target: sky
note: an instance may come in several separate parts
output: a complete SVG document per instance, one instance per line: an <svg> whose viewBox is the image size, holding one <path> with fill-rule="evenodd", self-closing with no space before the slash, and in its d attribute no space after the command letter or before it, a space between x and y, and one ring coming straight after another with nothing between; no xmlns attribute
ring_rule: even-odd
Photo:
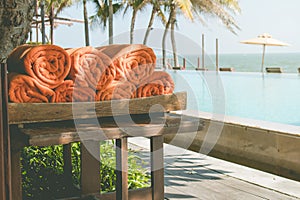
<svg viewBox="0 0 300 200"><path fill-rule="evenodd" d="M216 38L218 38L219 44L219 53L240 53L244 54L251 53L262 53L262 47L258 45L251 45L241 44L239 41L256 37L263 33L269 33L275 38L290 44L288 47L267 47L267 52L272 53L283 53L300 52L300 0L240 0L241 14L233 15L241 30L237 30L235 35L225 28L225 27L217 18L209 16L203 16L206 24L205 25L198 21L191 22L183 16L179 16L176 32L177 49L184 54L197 54L201 52L201 38L203 33L205 38L205 52L208 54L214 54L216 50L215 46ZM54 40L55 44L65 47L77 47L84 46L84 25L79 23L75 23L71 26L60 25L55 29ZM131 15L130 9L127 14L123 15L123 13L114 16L114 34L116 43L129 43L129 34ZM150 7L139 13L136 22L135 43L141 43L143 38L144 32L149 20L151 8ZM103 30L100 26L95 26L90 29L91 46L102 46L108 44L107 30ZM148 45L154 48L160 49L163 27L160 20L156 19L151 34ZM82 19L82 8L79 4L66 9L60 16ZM89 5L87 14L92 15L95 10L92 5ZM170 42L167 47L170 51Z"/></svg>

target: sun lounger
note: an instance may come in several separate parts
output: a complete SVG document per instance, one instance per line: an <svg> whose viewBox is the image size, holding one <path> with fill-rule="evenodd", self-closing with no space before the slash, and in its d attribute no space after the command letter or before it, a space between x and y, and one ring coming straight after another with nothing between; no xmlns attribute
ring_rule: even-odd
<svg viewBox="0 0 300 200"><path fill-rule="evenodd" d="M206 68L194 68L198 71L208 71L208 69Z"/></svg>
<svg viewBox="0 0 300 200"><path fill-rule="evenodd" d="M181 67L172 67L173 70L181 70Z"/></svg>
<svg viewBox="0 0 300 200"><path fill-rule="evenodd" d="M222 67L224 68L219 68L219 71L225 71L230 72L234 71L234 68L226 68Z"/></svg>
<svg viewBox="0 0 300 200"><path fill-rule="evenodd" d="M267 67L266 70L268 73L282 73L282 71L281 67Z"/></svg>

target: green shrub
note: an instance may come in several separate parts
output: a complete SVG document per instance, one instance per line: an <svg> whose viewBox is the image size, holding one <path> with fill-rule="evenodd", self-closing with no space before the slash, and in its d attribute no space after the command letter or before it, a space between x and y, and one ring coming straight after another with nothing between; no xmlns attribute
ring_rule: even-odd
<svg viewBox="0 0 300 200"><path fill-rule="evenodd" d="M25 147L22 153L21 163L22 165L22 173L23 199L41 199L45 197L54 197L53 194L58 194L57 199L61 193L62 194L65 189L63 183L63 170L62 147L60 146L53 146L49 147L42 148L36 147Z"/></svg>
<svg viewBox="0 0 300 200"><path fill-rule="evenodd" d="M116 153L112 143L107 142L103 142L100 148L101 174L100 173L101 178L101 186L102 192L106 192L115 191L115 186L116 176L115 172L116 160ZM128 188L131 189L149 187L149 180L150 176L146 172L146 170L141 166L146 163L144 163L139 156L136 155L134 151L130 150L129 152L128 159Z"/></svg>
<svg viewBox="0 0 300 200"><path fill-rule="evenodd" d="M63 167L63 149L61 145L55 145L57 146L41 147L25 147L22 153L21 159L22 171L22 176L23 198L28 200L39 199L44 199L59 198L65 196L67 192L64 184ZM116 178L115 169L116 162L115 157L115 149L113 143L109 142L103 142L100 147L101 167L100 175L101 179L101 186L102 192L107 192L114 191ZM149 186L149 175L141 165L146 164L138 157L134 151L129 151L128 162L129 169L128 174L128 179L129 189L135 189ZM80 143L74 143L71 145L72 159L72 166L73 184L79 186L80 182Z"/></svg>

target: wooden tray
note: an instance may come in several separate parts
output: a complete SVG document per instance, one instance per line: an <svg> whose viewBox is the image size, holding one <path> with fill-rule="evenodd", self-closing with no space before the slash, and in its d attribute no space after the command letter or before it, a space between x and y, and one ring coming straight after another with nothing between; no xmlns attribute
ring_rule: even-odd
<svg viewBox="0 0 300 200"><path fill-rule="evenodd" d="M68 120L77 119L82 119L100 117L104 117L121 115L132 114L144 114L152 112L162 112L162 106L164 109L163 113L176 110L182 110L186 109L186 102L187 96L186 92L180 92L169 95L163 95L144 98L129 99L108 101L92 102L70 103L9 103L8 108L9 124L20 124L40 122L47 122ZM158 104L159 106L154 106Z"/></svg>
<svg viewBox="0 0 300 200"><path fill-rule="evenodd" d="M19 104L13 103L9 104L9 121L11 125L11 131L15 137L21 137L20 140L24 141L23 135L27 137L28 145L44 146L58 144L67 144L73 142L84 140L95 140L118 139L126 137L138 136L149 137L173 133L177 133L180 127L180 131L184 133L192 131L201 124L200 120L192 117L183 117L179 115L167 114L170 111L186 109L186 91L169 95L153 96L154 97L125 100L82 103L47 103L29 103ZM112 104L119 109L116 111L111 109ZM80 113L73 116L73 112ZM130 113L130 118L127 114Z"/></svg>

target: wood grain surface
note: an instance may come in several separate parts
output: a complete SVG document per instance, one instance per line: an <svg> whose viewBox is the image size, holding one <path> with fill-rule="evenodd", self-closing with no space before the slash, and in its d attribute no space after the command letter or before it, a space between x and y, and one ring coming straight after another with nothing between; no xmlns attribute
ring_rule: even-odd
<svg viewBox="0 0 300 200"><path fill-rule="evenodd" d="M129 114L140 114L156 112L167 112L177 110L182 110L186 109L186 102L187 96L186 92L181 92L168 95L163 95L144 98L116 100L110 101L90 102L58 103L9 103L8 107L9 115L9 124L19 124L39 122L60 121L74 119L81 119L98 117L113 116Z"/></svg>

